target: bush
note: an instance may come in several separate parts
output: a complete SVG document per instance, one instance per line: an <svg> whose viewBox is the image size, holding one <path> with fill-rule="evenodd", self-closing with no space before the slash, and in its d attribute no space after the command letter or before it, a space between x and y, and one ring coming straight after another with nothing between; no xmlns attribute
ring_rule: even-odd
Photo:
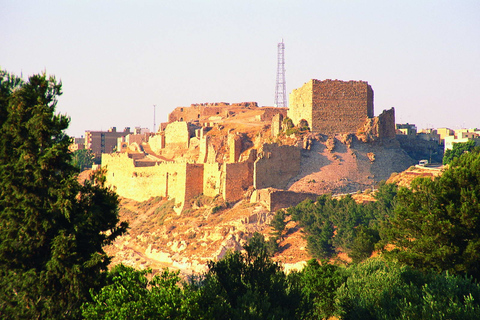
<svg viewBox="0 0 480 320"><path fill-rule="evenodd" d="M336 301L336 315L345 319L451 319L477 319L480 305L480 286L471 279L459 276L426 274L395 262L386 262L379 258L374 258L353 266L347 269L347 281L337 290Z"/></svg>

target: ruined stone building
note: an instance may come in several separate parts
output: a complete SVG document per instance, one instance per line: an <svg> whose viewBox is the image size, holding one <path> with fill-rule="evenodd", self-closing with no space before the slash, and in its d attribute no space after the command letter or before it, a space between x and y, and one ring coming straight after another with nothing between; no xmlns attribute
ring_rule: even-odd
<svg viewBox="0 0 480 320"><path fill-rule="evenodd" d="M298 124L302 119L306 120L312 132L316 132L324 134L347 133L356 133L363 128L366 122L374 119L374 95L373 90L367 82L363 81L353 81L327 80L323 81L312 79L301 87L292 91L289 98L289 104L288 117L292 119L295 124ZM377 134L383 137L395 138L395 126L394 114L393 110L386 114L382 115L379 123L377 123Z"/></svg>
<svg viewBox="0 0 480 320"><path fill-rule="evenodd" d="M221 197L228 202L234 202L252 196L270 200L269 208L278 208L314 196L329 187L353 184L360 189L370 187L379 179L387 177L392 171L381 169L391 163L400 167L402 156L393 151L383 158L379 155L372 160L372 150L383 150L382 147L365 144L374 141L388 141L395 138L394 109L385 111L377 117L373 117L373 89L365 82L329 80L323 81L311 80L301 88L294 90L290 96L290 108L259 107L257 103L249 102L233 104L223 103L194 104L189 107L178 107L170 113L168 123L162 124L158 132L152 136L146 135L141 138L127 137L121 140L121 152L102 155L102 166L107 168L107 182L115 187L118 195L141 201L157 196L174 198L177 212L190 207L194 198L200 195L211 197ZM306 121L311 130L295 135L285 135L282 121L288 115L295 124ZM311 174L318 174L328 165L334 165L347 170L335 170L344 175L336 178L333 184L323 178L310 179ZM334 155L335 143L340 150L350 150L342 156ZM356 180L349 181L348 174L358 174ZM353 149L356 142L358 147Z"/></svg>

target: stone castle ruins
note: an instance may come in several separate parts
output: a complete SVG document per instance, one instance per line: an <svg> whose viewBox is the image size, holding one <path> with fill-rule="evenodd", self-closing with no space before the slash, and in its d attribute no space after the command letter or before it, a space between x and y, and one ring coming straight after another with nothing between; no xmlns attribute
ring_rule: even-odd
<svg viewBox="0 0 480 320"><path fill-rule="evenodd" d="M159 196L175 199L175 208L177 212L190 208L194 199L200 195L211 197L220 197L226 202L235 202L242 199L261 201L271 210L293 205L306 198L313 198L322 193L352 192L373 187L380 180L387 179L392 172L404 170L412 161L399 146L395 138L395 120L393 108L382 113L378 117L374 117L373 89L364 81L312 80L290 94L289 108L259 107L256 102L194 104L189 107L178 107L171 112L167 122L161 125L158 132L140 137L132 136L119 140L118 153L102 154L102 166L107 167L107 182L114 187L120 196L140 201Z"/></svg>

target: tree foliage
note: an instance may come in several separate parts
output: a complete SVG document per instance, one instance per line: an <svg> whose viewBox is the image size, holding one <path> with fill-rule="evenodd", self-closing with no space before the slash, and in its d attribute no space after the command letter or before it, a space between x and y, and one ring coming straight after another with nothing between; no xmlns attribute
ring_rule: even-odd
<svg viewBox="0 0 480 320"><path fill-rule="evenodd" d="M329 263L325 261L320 265L317 260L311 259L298 275L299 285L302 292L302 319L328 319L336 314L336 309L335 302L337 289L346 281L345 269Z"/></svg>
<svg viewBox="0 0 480 320"><path fill-rule="evenodd" d="M414 181L411 189L402 188L399 192L397 198L397 205L394 217L390 220L389 240L397 249L387 254L420 270L432 270L436 272L448 271L452 274L469 274L480 280L480 153L476 152L464 154L452 162L449 169L433 180L425 178Z"/></svg>
<svg viewBox="0 0 480 320"><path fill-rule="evenodd" d="M186 319L188 315L185 302L185 297L184 292L179 285L180 281L179 272L169 272L167 269L158 275L152 276L152 269L139 271L123 265L117 265L108 275L107 284L97 293L91 291L93 302L87 302L82 307L84 318L88 320L118 319L121 320L134 319L138 320L143 319Z"/></svg>
<svg viewBox="0 0 480 320"><path fill-rule="evenodd" d="M477 319L480 308L480 286L469 278L445 274L439 275L435 274L423 273L410 267L394 262L387 262L377 258L372 258L360 264L349 267L345 273L346 281L336 290L335 303L335 315L343 319L412 319Z"/></svg>
<svg viewBox="0 0 480 320"><path fill-rule="evenodd" d="M380 241L383 230L384 223L392 213L394 206L397 189L396 185L381 183L376 194L377 201L364 204L359 204L349 195L340 199L335 199L328 195L319 196L316 202L307 200L294 207L288 209L287 213L291 215L293 220L299 222L306 232L307 236L307 248L312 255L318 259L332 258L340 251L347 252L357 263L370 256L375 247L376 243Z"/></svg>
<svg viewBox="0 0 480 320"><path fill-rule="evenodd" d="M100 286L109 260L102 247L112 241L126 230L126 224L119 224L117 210L118 200L116 194L105 187L102 173L98 172L82 185L77 182L78 170L71 165L71 155L68 150L70 139L64 132L70 122L66 116L54 114L57 98L61 93L61 86L53 77L47 78L45 74L32 76L25 82L13 75L0 70L0 164L0 314L14 318L78 318L79 306L89 298L89 287Z"/></svg>
<svg viewBox="0 0 480 320"><path fill-rule="evenodd" d="M256 232L247 241L247 246L252 254L261 256L266 254L269 257L273 257L276 252L278 251L279 247L277 241L279 237L270 237L267 241L262 233Z"/></svg>
<svg viewBox="0 0 480 320"><path fill-rule="evenodd" d="M246 253L234 252L229 253L222 259L216 262L208 262L209 269L204 278L195 285L198 299L195 305L200 307L199 314L201 319L294 319L301 300L300 292L295 287L291 287L285 274L277 263L271 261L266 252L253 250L251 246L246 246Z"/></svg>
<svg viewBox="0 0 480 320"><path fill-rule="evenodd" d="M471 140L466 142L460 143L454 143L452 147L452 149L446 150L446 151L443 158L443 163L444 165L449 164L456 158L460 157L463 154L467 152L472 152L475 147L475 141Z"/></svg>
<svg viewBox="0 0 480 320"><path fill-rule="evenodd" d="M94 164L95 159L95 155L93 153L90 149L78 149L80 150L75 150L72 154L72 165L76 167L81 171L88 169L91 169L93 164Z"/></svg>
<svg viewBox="0 0 480 320"><path fill-rule="evenodd" d="M285 218L285 214L284 210L278 210L275 214L270 224L270 226L274 229L275 235L279 238L281 238L286 226Z"/></svg>

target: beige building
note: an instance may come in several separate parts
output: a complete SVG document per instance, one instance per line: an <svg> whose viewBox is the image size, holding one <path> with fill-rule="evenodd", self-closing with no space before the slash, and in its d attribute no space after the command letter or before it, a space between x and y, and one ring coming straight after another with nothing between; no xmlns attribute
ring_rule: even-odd
<svg viewBox="0 0 480 320"><path fill-rule="evenodd" d="M417 127L413 124L405 123L407 124L396 124L396 134L406 136L406 137L411 139L415 139L417 135Z"/></svg>
<svg viewBox="0 0 480 320"><path fill-rule="evenodd" d="M444 139L444 151L453 149L453 145L456 143L464 143L470 141L475 141L476 146L480 146L480 132L476 129L460 129L454 131L454 135L446 136Z"/></svg>
<svg viewBox="0 0 480 320"><path fill-rule="evenodd" d="M85 131L85 149L90 149L94 153L96 157L101 157L101 153L112 153L116 149L117 145L117 139L125 136L131 133L129 127L126 127L123 132L117 132L116 127L112 127L107 131Z"/></svg>
<svg viewBox="0 0 480 320"><path fill-rule="evenodd" d="M74 138L72 139L72 143L70 144L69 149L72 153L73 152L77 150L85 149L85 145L84 143L85 139L82 137L80 138Z"/></svg>

